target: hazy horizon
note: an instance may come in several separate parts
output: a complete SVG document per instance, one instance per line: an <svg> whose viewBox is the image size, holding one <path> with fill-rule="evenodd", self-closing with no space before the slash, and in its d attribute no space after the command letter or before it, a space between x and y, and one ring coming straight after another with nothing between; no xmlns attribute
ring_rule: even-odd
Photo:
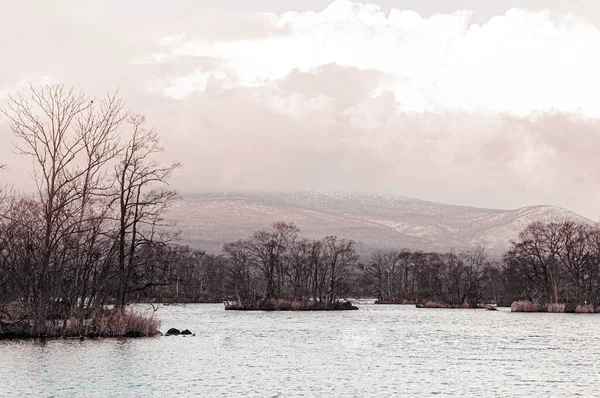
<svg viewBox="0 0 600 398"><path fill-rule="evenodd" d="M162 134L165 151L160 160L179 160L185 166L175 174L171 184L183 194L202 192L289 192L305 190L388 193L424 200L473 207L512 209L534 205L556 205L597 220L600 213L599 137L600 105L595 98L600 89L597 73L600 66L600 5L591 1L499 1L495 2L388 0L364 2L310 0L241 2L230 0L218 2L180 0L166 6L159 1L91 4L65 0L50 5L38 0L10 4L0 18L0 49L6 58L0 68L0 108L5 108L7 94L26 89L28 85L64 83L98 97L118 89L132 111L142 113ZM28 192L29 159L13 154L8 120L0 113L0 163L9 165L0 180Z"/></svg>
<svg viewBox="0 0 600 398"><path fill-rule="evenodd" d="M287 191L267 190L254 191L250 190L237 190L219 191L215 190L193 191L178 191L179 196L178 200L186 201L195 197L218 196L227 196L231 195L232 197L248 195L254 196L267 195L286 195L300 193L304 193L322 195L353 195L373 197L388 197L398 199L406 199L435 204L439 204L458 207L479 209L484 210L490 210L509 211L532 207L544 207L548 206L562 208L571 212L573 210L555 205L544 203L540 203L518 207L508 208L477 206L467 204L444 202L430 200L408 196L401 193L395 192L361 190L347 191L349 190L305 189ZM581 215L594 222L598 222L600 220Z"/></svg>

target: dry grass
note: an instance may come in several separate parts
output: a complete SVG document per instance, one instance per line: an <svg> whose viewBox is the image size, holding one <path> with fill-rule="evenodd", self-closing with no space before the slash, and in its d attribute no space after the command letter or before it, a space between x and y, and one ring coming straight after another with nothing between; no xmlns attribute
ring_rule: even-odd
<svg viewBox="0 0 600 398"><path fill-rule="evenodd" d="M525 300L521 300L523 301L516 301L511 304L511 312L538 312L539 308L539 307L538 303L533 302Z"/></svg>
<svg viewBox="0 0 600 398"><path fill-rule="evenodd" d="M547 312L552 313L564 313L565 311L565 304L553 303L547 305Z"/></svg>
<svg viewBox="0 0 600 398"><path fill-rule="evenodd" d="M134 313L121 314L119 311L111 310L100 316L90 319L84 319L70 318L66 320L60 320L46 321L44 326L37 325L34 331L33 321L27 321L3 323L0 322L0 338L59 337L144 337L153 336L159 334L160 321L153 317L147 317Z"/></svg>
<svg viewBox="0 0 600 398"><path fill-rule="evenodd" d="M156 335L160 326L160 321L153 317L146 317L136 313L122 314L118 311L106 316L102 317L97 324L97 335L103 337L114 337L123 336L128 333L131 333L146 337Z"/></svg>
<svg viewBox="0 0 600 398"><path fill-rule="evenodd" d="M594 313L596 312L593 304L587 304L585 305L578 305L575 310L576 313Z"/></svg>
<svg viewBox="0 0 600 398"><path fill-rule="evenodd" d="M427 301L423 303L423 307L426 308L448 308L450 307L446 304L441 303L433 301Z"/></svg>

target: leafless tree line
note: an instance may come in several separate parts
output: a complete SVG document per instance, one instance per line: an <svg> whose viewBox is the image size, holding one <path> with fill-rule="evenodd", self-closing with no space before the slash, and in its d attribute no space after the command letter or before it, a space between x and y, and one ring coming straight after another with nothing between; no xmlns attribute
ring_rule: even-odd
<svg viewBox="0 0 600 398"><path fill-rule="evenodd" d="M483 247L478 247L469 251L442 253L427 253L419 251L412 252L407 250L397 251L380 251L374 254L368 264L364 267L366 282L370 293L383 303L419 303L430 301L451 306L467 306L476 307L484 301L497 303L499 294L499 265L488 258Z"/></svg>
<svg viewBox="0 0 600 398"><path fill-rule="evenodd" d="M578 305L592 305L597 308L600 304L600 228L595 225L565 221L567 222L534 223L525 228L504 257L506 285L510 295L516 299L529 300L543 305L552 304L566 304L571 310Z"/></svg>
<svg viewBox="0 0 600 398"><path fill-rule="evenodd" d="M146 293L151 297L167 297L174 301L205 301L236 300L243 307L253 307L260 301L281 299L305 303L319 303L326 306L346 297L374 297L382 303L423 303L429 301L452 307L475 307L486 304L510 305L513 301L526 300L542 304L561 303L567 305L567 310L583 304L600 305L600 230L596 226L571 222L534 223L525 228L503 257L490 257L482 247L456 252L441 253L403 250L378 251L361 262L353 242L330 236L320 239L304 239L293 224L278 222L268 229L257 231L251 238L226 244L221 255L211 255L184 247L178 248L180 254L177 263L177 282Z"/></svg>
<svg viewBox="0 0 600 398"><path fill-rule="evenodd" d="M3 199L0 225L0 303L22 302L21 315L35 322L36 330L42 332L48 320L88 317L110 302L123 310L131 293L164 281L169 271L169 242L172 237L162 232L164 210L177 194L167 186L169 178L179 164L159 165L151 158L160 150L158 133L146 127L144 116L127 113L123 101L115 94L98 101L63 85L38 88L30 87L29 93L10 96L4 114L9 118L17 152L32 159L32 169L30 175L37 188L34 196L14 196Z"/></svg>
<svg viewBox="0 0 600 398"><path fill-rule="evenodd" d="M155 302L167 304L174 303L221 303L232 294L226 283L226 274L227 266L225 256L209 254L201 250L175 244L170 244L170 251L173 261L170 278L167 283L136 292L132 299L142 302Z"/></svg>
<svg viewBox="0 0 600 398"><path fill-rule="evenodd" d="M299 230L293 223L277 222L269 229L257 231L250 239L225 244L223 249L225 261L226 282L237 302L244 309L256 304L257 300L266 301L284 299L304 303L311 302L313 306L331 308L348 295L357 267L358 255L356 254L354 242L333 236L328 236L321 239L308 239L300 237Z"/></svg>

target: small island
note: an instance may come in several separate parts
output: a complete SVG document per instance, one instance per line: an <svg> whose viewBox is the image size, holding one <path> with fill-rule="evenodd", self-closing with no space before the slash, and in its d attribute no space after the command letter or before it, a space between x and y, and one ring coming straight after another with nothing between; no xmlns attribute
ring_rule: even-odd
<svg viewBox="0 0 600 398"><path fill-rule="evenodd" d="M312 300L303 302L278 299L279 300L260 300L249 304L245 303L241 304L236 301L231 302L225 301L225 310L256 311L333 311L354 310L358 310L359 308L355 306L349 301L338 301L331 303L323 303L312 301Z"/></svg>
<svg viewBox="0 0 600 398"><path fill-rule="evenodd" d="M400 305L412 305L418 308L473 309L490 307L487 303L496 303L503 298L500 288L500 265L488 255L481 245L469 250L453 251L444 253L416 251L405 249L398 251L379 251L374 254L365 268L365 279L371 292L376 298L375 304Z"/></svg>
<svg viewBox="0 0 600 398"><path fill-rule="evenodd" d="M356 253L354 241L331 236L320 239L306 239L301 237L299 229L293 223L277 222L268 229L258 231L249 239L226 244L223 249L228 264L229 284L233 291L234 298L225 302L225 310L300 311L328 311L357 310L358 308L344 298L349 294L359 257Z"/></svg>

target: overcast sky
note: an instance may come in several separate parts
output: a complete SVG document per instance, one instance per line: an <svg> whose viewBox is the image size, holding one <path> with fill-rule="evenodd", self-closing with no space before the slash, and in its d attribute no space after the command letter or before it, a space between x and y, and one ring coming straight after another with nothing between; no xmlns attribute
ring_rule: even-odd
<svg viewBox="0 0 600 398"><path fill-rule="evenodd" d="M164 159L179 159L184 165L172 182L181 192L309 189L390 192L433 201L486 207L511 208L537 204L559 205L597 220L600 214L600 3L595 0L579 1L381 0L369 3L318 0L116 1L38 1L5 2L0 8L0 107L4 107L6 94L24 89L28 84L67 83L96 96L118 89L132 111L144 113L164 136ZM0 179L27 190L28 160L13 155L7 119L0 115L0 162L9 166Z"/></svg>

